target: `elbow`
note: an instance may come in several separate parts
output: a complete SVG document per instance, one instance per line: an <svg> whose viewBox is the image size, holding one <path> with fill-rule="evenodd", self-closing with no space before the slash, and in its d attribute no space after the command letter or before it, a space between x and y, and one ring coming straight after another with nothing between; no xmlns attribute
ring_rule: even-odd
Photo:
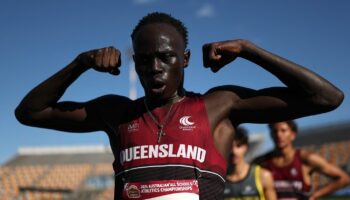
<svg viewBox="0 0 350 200"><path fill-rule="evenodd" d="M349 175L346 174L343 178L342 176L342 185L345 186L349 185L350 183L350 179Z"/></svg>
<svg viewBox="0 0 350 200"><path fill-rule="evenodd" d="M349 175L345 172L344 171L341 175L340 173L337 179L338 184L338 188L341 188L346 186L350 184L350 179Z"/></svg>
<svg viewBox="0 0 350 200"><path fill-rule="evenodd" d="M315 100L315 106L316 104L321 112L328 112L334 110L339 107L342 103L344 99L344 93L341 91L337 89L337 90L329 94L325 95L324 94L321 98L320 96L314 98Z"/></svg>
<svg viewBox="0 0 350 200"><path fill-rule="evenodd" d="M333 110L337 108L341 105L343 101L345 96L344 97L344 93L340 90L337 89L332 96L333 97L329 99L331 99L329 103L329 104L332 109Z"/></svg>
<svg viewBox="0 0 350 200"><path fill-rule="evenodd" d="M32 120L31 121L31 117L27 110L18 106L15 110L15 112L14 113L16 118L21 124L26 125L30 125Z"/></svg>

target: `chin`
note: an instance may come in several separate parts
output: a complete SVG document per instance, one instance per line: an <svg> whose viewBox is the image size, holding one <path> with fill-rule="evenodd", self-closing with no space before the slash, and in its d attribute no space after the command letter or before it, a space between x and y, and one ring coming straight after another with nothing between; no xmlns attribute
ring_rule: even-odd
<svg viewBox="0 0 350 200"><path fill-rule="evenodd" d="M240 163L242 159L235 159L234 158L233 163L236 164Z"/></svg>
<svg viewBox="0 0 350 200"><path fill-rule="evenodd" d="M285 144L278 144L278 148L281 149L285 148L287 145Z"/></svg>

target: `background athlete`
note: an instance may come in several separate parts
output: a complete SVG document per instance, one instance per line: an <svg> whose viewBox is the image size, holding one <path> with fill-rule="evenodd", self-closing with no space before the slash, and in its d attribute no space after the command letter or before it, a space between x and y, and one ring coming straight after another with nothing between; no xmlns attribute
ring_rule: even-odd
<svg viewBox="0 0 350 200"><path fill-rule="evenodd" d="M250 164L245 160L245 156L249 149L248 139L248 135L246 130L240 127L236 131L233 141L232 148L232 153L230 163L231 167L229 167L228 175L226 176L226 180L224 194L224 200L276 200L276 193L274 188L274 184L272 174L267 170L262 168L258 165Z"/></svg>
<svg viewBox="0 0 350 200"><path fill-rule="evenodd" d="M235 86L223 86L213 89L205 95L195 95L185 92L183 87L184 77L184 70L189 64L190 52L187 48L187 31L182 22L166 14L153 12L142 19L132 33L135 67L146 96L134 101L119 95L107 95L85 102L59 101L67 88L89 69L118 75L121 63L119 50L113 47L97 49L81 53L71 63L37 86L28 93L17 107L15 113L18 120L26 125L70 132L82 132L103 131L107 133L115 159L114 168L117 174L116 181L116 198L127 195L139 196L142 191L138 191L138 185L152 181L193 180L198 181L200 199L221 199L225 182L221 180L225 173L226 167L224 162L230 151L232 135L218 132L214 134L214 129L224 120L230 117L236 125L246 122L257 123L266 123L311 115L330 111L338 107L343 99L343 93L325 79L303 67L271 53L246 40L230 40L205 44L203 48L203 65L216 72L239 57L247 60L266 70L284 83L287 87L278 87L256 90ZM195 122L195 127L179 126L179 119L185 116L191 116L189 122ZM172 168L171 163L182 166L179 172ZM192 130L193 134L182 135ZM201 162L203 154L206 162ZM171 149L176 155L169 153ZM141 168L146 165L152 167Z"/></svg>
<svg viewBox="0 0 350 200"><path fill-rule="evenodd" d="M294 121L285 121L272 124L269 125L271 135L275 144L275 149L271 152L257 159L257 162L261 164L264 168L268 169L272 172L275 182L276 191L278 195L278 199L306 199L313 200L327 195L349 184L349 176L337 166L330 163L320 156L314 153L301 149L294 149L293 142L297 135L298 130L297 125ZM311 176L313 172L317 172L332 178L332 181L329 182L324 186L315 191L312 190L312 181Z"/></svg>

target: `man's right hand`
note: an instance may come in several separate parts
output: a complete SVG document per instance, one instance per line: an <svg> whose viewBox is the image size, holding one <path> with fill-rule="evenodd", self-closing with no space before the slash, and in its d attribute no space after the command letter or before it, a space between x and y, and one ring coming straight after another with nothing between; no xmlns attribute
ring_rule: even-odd
<svg viewBox="0 0 350 200"><path fill-rule="evenodd" d="M118 69L121 65L121 54L119 50L113 47L108 47L106 48L96 49L82 53L79 55L75 61L80 65L87 68L92 68L100 72L107 72L114 75L118 75L121 71Z"/></svg>

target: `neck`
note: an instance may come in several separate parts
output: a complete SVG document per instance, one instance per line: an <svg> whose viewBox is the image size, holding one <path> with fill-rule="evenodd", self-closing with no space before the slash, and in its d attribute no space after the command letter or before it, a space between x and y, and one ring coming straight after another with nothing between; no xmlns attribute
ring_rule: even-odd
<svg viewBox="0 0 350 200"><path fill-rule="evenodd" d="M150 108L161 107L166 106L170 106L170 105L179 101L185 96L185 92L180 92L176 91L173 95L168 98L163 99L161 98L146 96L145 99L146 103L148 104Z"/></svg>
<svg viewBox="0 0 350 200"><path fill-rule="evenodd" d="M292 155L294 155L295 150L293 146L292 145L288 145L285 147L281 148L277 148L276 151L277 155L284 157L288 157Z"/></svg>
<svg viewBox="0 0 350 200"><path fill-rule="evenodd" d="M233 169L232 174L233 175L238 176L236 177L242 178L246 175L246 171L247 172L249 168L249 164L243 160L242 161L236 164Z"/></svg>

